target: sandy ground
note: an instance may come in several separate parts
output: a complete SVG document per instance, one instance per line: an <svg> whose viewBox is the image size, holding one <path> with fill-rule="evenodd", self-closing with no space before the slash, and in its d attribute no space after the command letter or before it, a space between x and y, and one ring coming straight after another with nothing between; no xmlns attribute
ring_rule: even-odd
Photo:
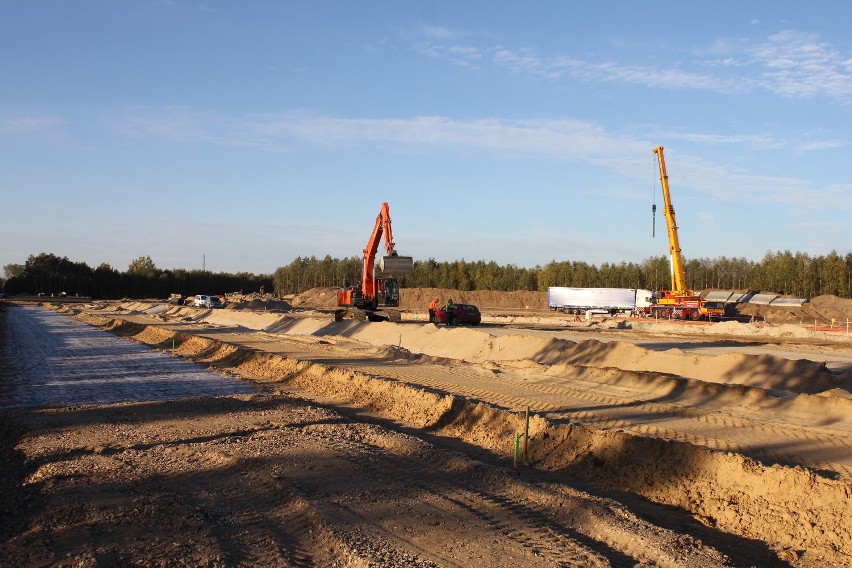
<svg viewBox="0 0 852 568"><path fill-rule="evenodd" d="M694 325L619 319L580 323L522 305L528 298L492 299L479 328L432 326L421 311L407 310L401 323L335 322L323 304L326 289L283 301L232 298L228 309L214 311L139 302L54 307L68 321L111 336L121 336L211 369L211 386L224 375L258 390L228 395L199 388L193 397L153 394L101 405L76 400L21 403L20 381L38 381L39 372L22 373L21 349L3 351L3 492L12 496L4 510L4 565L21 565L544 566L842 566L852 564L852 342L836 332L814 332L792 323ZM4 346L19 335L6 309ZM530 414L528 444L523 436L527 408ZM407 294L428 298L434 290Z"/></svg>

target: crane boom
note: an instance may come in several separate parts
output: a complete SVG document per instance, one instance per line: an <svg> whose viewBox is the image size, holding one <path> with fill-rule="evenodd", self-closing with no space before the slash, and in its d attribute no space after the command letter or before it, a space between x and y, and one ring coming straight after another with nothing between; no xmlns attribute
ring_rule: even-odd
<svg viewBox="0 0 852 568"><path fill-rule="evenodd" d="M678 229L674 209L672 205L663 151L663 146L658 146L652 150L657 155L658 159L664 202L664 212L667 224L671 263L671 294L676 296L687 295L693 295L693 291L687 290L684 265L678 237Z"/></svg>
<svg viewBox="0 0 852 568"><path fill-rule="evenodd" d="M692 290L687 288L684 264L678 238L678 230L675 213L671 199L662 145L652 149L658 159L664 202L664 210L667 226L671 264L671 290L660 290L653 293L651 305L638 307L634 310L638 316L647 316L666 319L672 318L697 320L701 319L720 320L724 314L725 306L720 302L707 302ZM655 205L651 212L657 211Z"/></svg>
<svg viewBox="0 0 852 568"><path fill-rule="evenodd" d="M667 319L672 318L697 320L701 319L720 320L725 312L725 306L720 302L708 302L686 287L686 271L683 264L683 256L680 251L680 243L677 237L677 222L672 204L672 196L669 190L669 177L666 173L666 160L663 154L663 146L657 146L654 151L660 164L660 181L663 185L663 201L669 237L669 252L671 256L671 267L672 285L671 290L658 290L651 295L651 305L636 307L636 315ZM650 210L656 213L656 205Z"/></svg>

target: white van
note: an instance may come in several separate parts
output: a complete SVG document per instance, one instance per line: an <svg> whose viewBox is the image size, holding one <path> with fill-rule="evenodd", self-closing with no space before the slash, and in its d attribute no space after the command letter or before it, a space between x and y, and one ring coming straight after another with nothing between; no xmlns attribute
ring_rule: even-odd
<svg viewBox="0 0 852 568"><path fill-rule="evenodd" d="M223 308L224 304L222 300L219 296L201 295L196 295L193 303L195 307L216 308Z"/></svg>

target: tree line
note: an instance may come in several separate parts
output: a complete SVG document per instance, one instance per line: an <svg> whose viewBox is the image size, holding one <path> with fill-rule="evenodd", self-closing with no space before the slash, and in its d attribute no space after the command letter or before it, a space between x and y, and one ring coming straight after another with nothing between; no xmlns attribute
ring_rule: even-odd
<svg viewBox="0 0 852 568"><path fill-rule="evenodd" d="M257 292L263 289L281 296L300 293L315 287L339 287L359 285L363 258L299 257L269 275L214 273L205 270L159 269L148 255L134 260L124 272L104 263L93 269L84 263L46 253L30 256L23 265L11 264L4 267L3 291L10 294L22 293L55 295L60 293L101 298L124 298L166 297L172 294L192 295L199 293ZM655 290L670 288L670 262L667 256L655 256L638 263L630 262L591 264L581 261L557 260L532 268L498 264L493 261L439 261L431 259L414 262L414 273L399 278L403 287L456 289L460 290L545 291L552 286L637 288ZM842 256L835 251L819 256L787 251L770 251L758 262L743 258L685 259L686 282L691 289L730 289L765 291L805 298L829 294L847 298L852 297L852 252Z"/></svg>
<svg viewBox="0 0 852 568"><path fill-rule="evenodd" d="M636 288L654 290L669 289L671 285L670 262L667 256L655 256L640 262L603 263L599 266L581 261L552 261L543 266L524 268L512 264L499 265L495 262L456 260L442 263L433 259L414 262L414 273L399 278L403 287L419 288L430 287L464 290L545 291L552 286ZM810 256L806 253L770 252L759 261L728 257L685 259L686 282L691 290L728 289L766 291L806 298L829 294L847 298L852 297L852 253L841 256L835 251L823 256ZM338 259L327 256L322 259L314 257L298 257L288 265L278 268L272 276L276 293L281 295L294 294L315 287L357 285L361 278L361 257Z"/></svg>
<svg viewBox="0 0 852 568"><path fill-rule="evenodd" d="M173 294L191 296L197 293L216 294L239 291L256 292L262 287L271 292L273 283L268 275L216 273L202 270L158 269L150 256L140 257L131 262L126 271L119 271L104 262L94 269L83 262L77 262L48 253L41 253L37 255L30 255L24 264L11 264L4 266L3 292L10 294L43 294L47 296L66 295L107 299L130 298L166 298Z"/></svg>

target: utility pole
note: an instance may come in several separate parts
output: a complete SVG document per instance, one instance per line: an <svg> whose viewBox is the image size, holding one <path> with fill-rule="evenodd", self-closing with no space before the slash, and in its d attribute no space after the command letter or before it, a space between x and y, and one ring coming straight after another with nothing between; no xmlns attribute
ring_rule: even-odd
<svg viewBox="0 0 852 568"><path fill-rule="evenodd" d="M202 271L206 271L206 253L203 253L203 260Z"/></svg>

